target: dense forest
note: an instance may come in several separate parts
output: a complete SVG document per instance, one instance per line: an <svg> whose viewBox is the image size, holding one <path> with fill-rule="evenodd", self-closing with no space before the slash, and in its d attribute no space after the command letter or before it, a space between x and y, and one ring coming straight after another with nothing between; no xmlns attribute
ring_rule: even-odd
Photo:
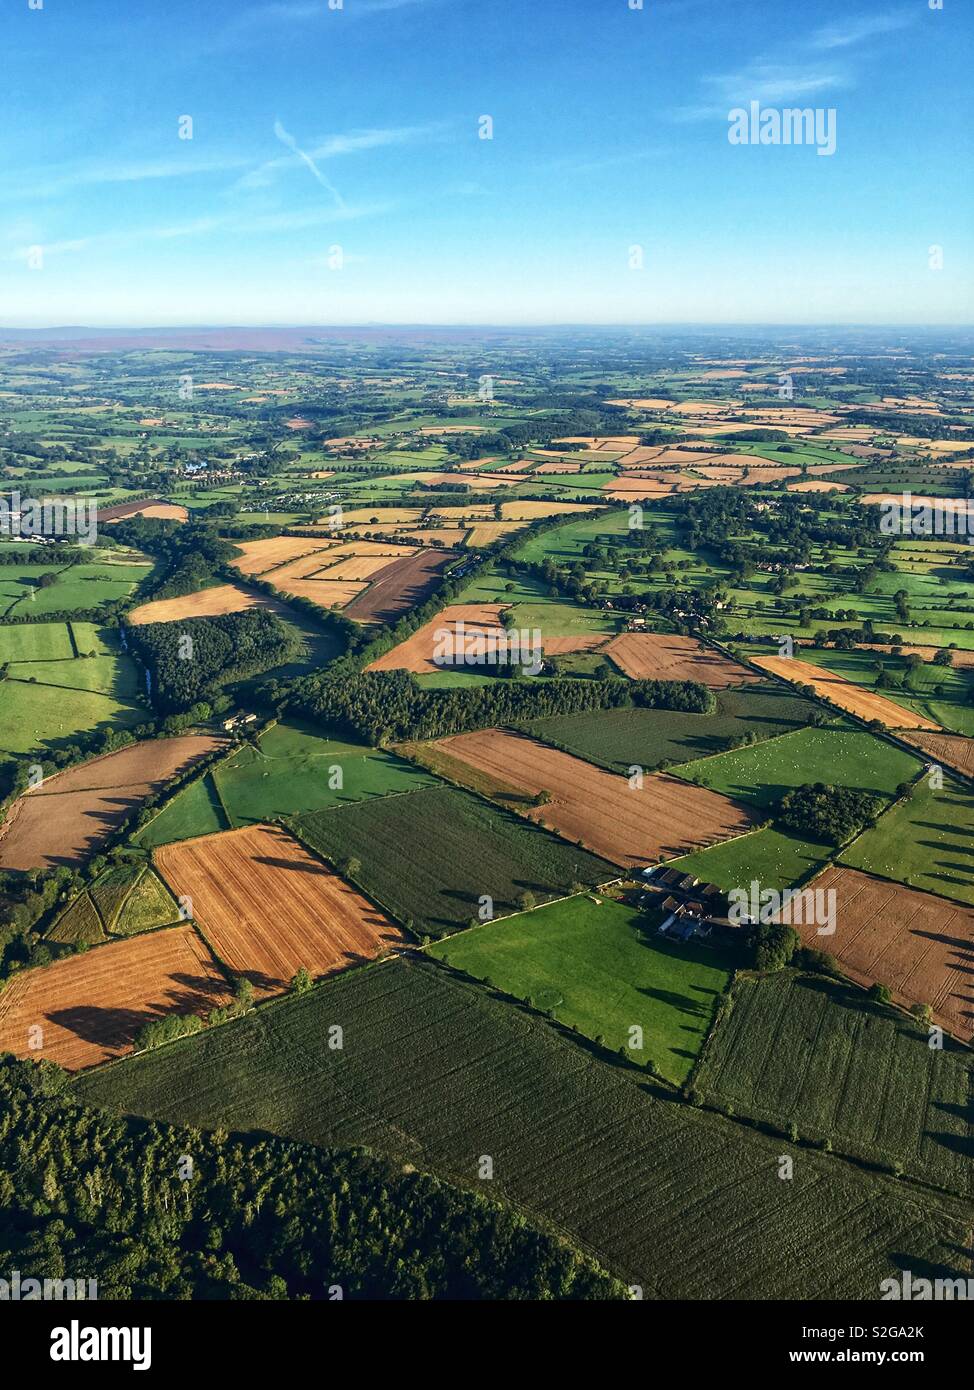
<svg viewBox="0 0 974 1390"><path fill-rule="evenodd" d="M0 1057L0 1269L39 1279L97 1281L97 1298L144 1299L609 1299L626 1297L626 1289L564 1240L534 1230L515 1211L363 1151L329 1151L270 1137L204 1132L118 1117L69 1102L65 1075L48 1063L28 1063Z"/></svg>
<svg viewBox="0 0 974 1390"><path fill-rule="evenodd" d="M127 629L129 648L151 675L151 698L162 714L182 711L199 701L215 696L229 682L248 678L295 659L304 650L299 632L267 609L255 608L238 613L174 622L145 624Z"/></svg>
<svg viewBox="0 0 974 1390"><path fill-rule="evenodd" d="M405 739L431 739L476 728L527 721L553 715L635 705L697 713L711 713L715 703L712 691L697 682L608 679L604 681L551 680L498 680L486 686L442 690L421 688L406 671L393 671L332 678L313 676L300 679L288 687L266 686L261 696L273 704L275 694L283 695L287 709L361 738L380 747Z"/></svg>

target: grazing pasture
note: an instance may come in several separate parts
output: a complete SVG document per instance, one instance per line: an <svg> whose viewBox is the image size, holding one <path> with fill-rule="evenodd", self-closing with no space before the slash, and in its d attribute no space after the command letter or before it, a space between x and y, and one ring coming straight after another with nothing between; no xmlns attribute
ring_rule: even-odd
<svg viewBox="0 0 974 1390"><path fill-rule="evenodd" d="M661 1075L678 1084L686 1079L712 1020L715 1007L738 961L731 953L706 945L673 942L658 936L649 917L619 902L582 895L462 932L436 944L431 952L454 967L525 1001L615 1052L622 1049L636 1065L654 1064ZM633 1026L642 1030L639 1046L631 1046Z"/></svg>
<svg viewBox="0 0 974 1390"><path fill-rule="evenodd" d="M875 1165L899 1165L906 1173L966 1196L974 1195L974 1054L947 1038L943 1050L929 1047L929 1031L892 1008L874 1003L850 985L786 969L760 978L742 976L733 985L734 1008L724 1016L706 1048L693 1084L708 1103L733 1106L735 1112L785 1130L793 1123L804 1140L831 1141L836 1150Z"/></svg>
<svg viewBox="0 0 974 1390"><path fill-rule="evenodd" d="M79 1080L73 1085L77 1099L176 1123L276 1133L328 1146L366 1146L480 1191L480 1155L493 1157L492 1189L535 1219L566 1233L627 1282L641 1284L645 1299L876 1299L880 1281L907 1267L958 1266L969 1241L969 1219L935 1196L913 1194L892 1179L856 1170L828 1155L802 1151L789 1183L779 1177L782 1144L725 1119L651 1096L633 1069L610 1066L542 1022L427 963L395 961L347 974L299 997L282 1000L241 1020ZM326 1029L339 1019L344 1031L342 1051L321 1046Z"/></svg>
<svg viewBox="0 0 974 1390"><path fill-rule="evenodd" d="M385 797L297 818L293 824L303 839L337 865L356 858L362 865L355 878L371 896L404 923L412 922L417 933L438 935L476 920L484 895L491 899L495 917L514 912L523 893L530 892L539 902L566 893L574 882L590 885L615 878L615 866L457 788L435 786L400 797Z"/></svg>
<svg viewBox="0 0 974 1390"><path fill-rule="evenodd" d="M216 953L234 974L247 977L259 998L283 991L302 966L314 977L369 959L404 942L399 929L350 885L313 856L288 833L276 827L257 825L156 848L153 861L175 897L190 901L192 914Z"/></svg>
<svg viewBox="0 0 974 1390"><path fill-rule="evenodd" d="M736 887L745 888L755 880L764 888L773 888L780 891L799 882L821 867L834 854L834 846L816 843L772 827L766 827L757 831L690 854L676 861L673 866L706 882L713 882L726 891Z"/></svg>
<svg viewBox="0 0 974 1390"><path fill-rule="evenodd" d="M921 763L911 755L862 729L849 727L806 728L760 744L685 764L675 770L673 775L763 808L772 807L788 791L808 783L822 783L855 788L886 799L894 796L901 783L910 781L920 773Z"/></svg>
<svg viewBox="0 0 974 1390"><path fill-rule="evenodd" d="M218 766L212 774L219 801L233 827L323 809L371 797L406 792L436 783L434 778L395 754L322 736L309 727L291 722L276 724L264 732L256 745L247 744Z"/></svg>
<svg viewBox="0 0 974 1390"><path fill-rule="evenodd" d="M927 779L921 780L908 799L897 804L842 852L841 861L852 867L906 884L911 887L974 905L974 793L965 785L947 778L942 788L932 787Z"/></svg>
<svg viewBox="0 0 974 1390"><path fill-rule="evenodd" d="M192 782L167 803L160 812L144 825L133 837L135 843L143 848L148 849L177 840L191 838L230 829L229 819L220 802L212 774L208 773Z"/></svg>
<svg viewBox="0 0 974 1390"><path fill-rule="evenodd" d="M663 773L645 778L641 786L631 785L629 780L524 736L495 729L451 736L437 741L435 748L469 766L490 781L495 779L502 797L511 785L525 795L517 809L530 819L622 866L647 865L662 857L669 858L748 830L753 823L750 811L705 788L691 788ZM544 794L550 799L540 805L535 800Z"/></svg>
<svg viewBox="0 0 974 1390"><path fill-rule="evenodd" d="M225 978L195 929L188 923L102 946L17 975L0 993L0 1050L36 1060L47 1059L72 1072L91 1066L128 1052L139 1029L151 1020L173 1012L203 1014L229 1003L230 996ZM39 1027L41 1046L36 1046Z"/></svg>

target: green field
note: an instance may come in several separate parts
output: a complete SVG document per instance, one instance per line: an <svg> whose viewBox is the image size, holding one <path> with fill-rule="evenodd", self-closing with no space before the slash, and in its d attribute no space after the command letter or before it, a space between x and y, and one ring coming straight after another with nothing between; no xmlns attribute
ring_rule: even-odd
<svg viewBox="0 0 974 1390"><path fill-rule="evenodd" d="M0 752L27 755L70 744L81 734L104 732L122 727L133 727L146 720L147 715L144 707L111 695L59 686L8 679L0 683ZM71 668L78 662L63 663Z"/></svg>
<svg viewBox="0 0 974 1390"><path fill-rule="evenodd" d="M803 840L789 833L768 827L693 853L673 862L673 866L726 890L736 887L745 887L756 879L763 887L781 890L802 880L823 865L834 852L834 847Z"/></svg>
<svg viewBox="0 0 974 1390"><path fill-rule="evenodd" d="M718 997L724 992L738 960L728 952L695 943L678 944L657 936L654 919L612 899L595 899L585 894L498 922L482 925L438 943L431 952L452 966L532 1004L615 1052L622 1048L636 1064L654 1063L660 1074L674 1082L685 1081L709 1027ZM642 1046L630 1046L630 1027L642 1029Z"/></svg>
<svg viewBox="0 0 974 1390"><path fill-rule="evenodd" d="M221 801L233 828L282 816L321 810L365 799L410 791L437 783L433 776L390 753L321 736L310 728L293 722L274 725L261 736L258 746L248 744L214 770L213 777Z"/></svg>
<svg viewBox="0 0 974 1390"><path fill-rule="evenodd" d="M945 779L942 790L933 790L926 779L917 785L909 799L896 805L854 841L840 856L841 863L929 892L974 904L974 792L961 784Z"/></svg>
<svg viewBox="0 0 974 1390"><path fill-rule="evenodd" d="M856 788L881 797L893 797L899 784L912 780L922 768L917 758L865 731L847 727L806 728L774 740L673 769L675 775L760 808L772 807L789 790L811 782Z"/></svg>
<svg viewBox="0 0 974 1390"><path fill-rule="evenodd" d="M0 662L38 662L70 660L75 656L68 625L60 623L0 625Z"/></svg>
<svg viewBox="0 0 974 1390"><path fill-rule="evenodd" d="M726 1119L652 1096L634 1071L606 1064L552 1028L430 964L399 960L358 970L224 1026L74 1080L77 1099L159 1119L207 1128L271 1132L325 1145L363 1145L477 1189L483 1155L492 1159L491 1192L575 1239L613 1272L643 1287L644 1298L878 1298L879 1282L904 1267L965 1266L969 1221L948 1200L914 1193L888 1178L860 1172L827 1155L801 1151L791 1181L779 1178L780 1139L768 1139ZM344 1029L341 1051L322 1046L322 1037L337 1019Z"/></svg>
<svg viewBox="0 0 974 1390"><path fill-rule="evenodd" d="M101 943L106 939L99 916L88 894L84 893L74 899L48 930L45 936L48 940L72 945Z"/></svg>
<svg viewBox="0 0 974 1390"><path fill-rule="evenodd" d="M793 1123L804 1140L831 1141L836 1151L882 1166L897 1164L907 1173L964 1195L974 1194L974 1053L946 1038L942 1050L930 1049L928 1032L891 1008L871 1003L862 992L844 984L785 970L761 978L741 977L732 988L733 1008L726 1014L706 1048L693 1084L708 1103L733 1106L735 1112L770 1123L785 1133Z"/></svg>
<svg viewBox="0 0 974 1390"><path fill-rule="evenodd" d="M105 563L81 563L68 566L41 565L25 566L18 574L14 589L8 591L13 601L6 609L7 616L33 616L56 612L83 611L128 598L138 583L150 574L151 566L143 564ZM0 571L0 591L6 593L18 567L4 566ZM56 582L44 588L36 587L36 578L43 573L57 570Z"/></svg>
<svg viewBox="0 0 974 1390"><path fill-rule="evenodd" d="M710 715L638 708L608 710L534 720L524 726L533 736L615 771L626 771L633 765L655 770L661 763L678 763L722 752L730 740L750 736L762 739L805 728L815 705L781 686L768 683L715 692L718 709Z"/></svg>
<svg viewBox="0 0 974 1390"><path fill-rule="evenodd" d="M9 669L9 678L18 681L32 681L48 686L101 693L123 699L131 699L139 693L140 685L137 671L131 659L126 655L89 657L66 661L34 661L12 662Z"/></svg>
<svg viewBox="0 0 974 1390"><path fill-rule="evenodd" d="M150 869L145 869L128 895L112 929L118 935L129 935L174 923L179 920L179 910L173 898L156 874Z"/></svg>
<svg viewBox="0 0 974 1390"><path fill-rule="evenodd" d="M299 817L293 822L302 839L337 865L356 858L362 867L354 877L369 894L403 922L412 921L418 933L436 935L467 925L477 916L482 896L492 898L494 917L514 912L521 894L529 890L538 901L565 894L575 880L588 885L618 878L617 867L460 789L435 786L409 793L408 797L384 797Z"/></svg>
<svg viewBox="0 0 974 1390"><path fill-rule="evenodd" d="M146 850L171 842L226 830L231 828L219 801L211 775L207 774L191 783L164 806L158 814L133 836L133 842Z"/></svg>

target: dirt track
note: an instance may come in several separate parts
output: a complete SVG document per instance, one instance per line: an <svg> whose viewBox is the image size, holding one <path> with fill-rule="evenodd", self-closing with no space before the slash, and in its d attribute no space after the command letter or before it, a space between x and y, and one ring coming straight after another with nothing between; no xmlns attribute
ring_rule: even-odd
<svg viewBox="0 0 974 1390"><path fill-rule="evenodd" d="M403 938L396 925L286 832L276 827L258 825L170 844L154 851L154 863L175 896L190 898L192 914L221 960L235 973L246 974L260 997L281 992L302 965L315 977L376 956L383 949L401 944Z"/></svg>
<svg viewBox="0 0 974 1390"><path fill-rule="evenodd" d="M631 787L627 779L524 736L495 729L446 737L432 746L487 775L502 787L516 786L532 798L543 791L549 793L551 802L537 807L526 801L520 813L568 839L622 866L653 864L660 856L671 858L745 832L754 824L750 812L722 795L662 774L646 776L642 788Z"/></svg>

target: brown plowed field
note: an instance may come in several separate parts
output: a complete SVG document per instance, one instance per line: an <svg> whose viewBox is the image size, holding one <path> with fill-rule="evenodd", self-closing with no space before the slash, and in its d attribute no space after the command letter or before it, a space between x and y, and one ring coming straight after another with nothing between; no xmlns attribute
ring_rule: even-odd
<svg viewBox="0 0 974 1390"><path fill-rule="evenodd" d="M817 694L829 700L832 704L865 720L877 719L888 728L916 728L942 733L941 726L899 705L877 693L866 689L826 669L796 658L755 656L753 662L762 669L791 682L812 686Z"/></svg>
<svg viewBox="0 0 974 1390"><path fill-rule="evenodd" d="M117 504L99 510L97 516L98 523L112 523L136 515L183 521L188 520L188 510L185 506L162 499L149 499L145 500Z"/></svg>
<svg viewBox="0 0 974 1390"><path fill-rule="evenodd" d="M127 615L127 621L132 625L225 615L244 611L254 607L264 607L281 612L283 606L265 594L240 588L233 584L223 584L181 597L152 601L142 605Z"/></svg>
<svg viewBox="0 0 974 1390"><path fill-rule="evenodd" d="M35 1059L48 1058L71 1072L92 1066L129 1051L138 1030L148 1022L171 1012L204 1014L231 1001L227 981L193 926L188 923L101 946L16 976L0 994L0 1050ZM30 1048L31 1027L41 1025L43 1047Z"/></svg>
<svg viewBox="0 0 974 1390"><path fill-rule="evenodd" d="M633 632L620 634L607 645L606 653L626 675L633 679L694 680L715 689L756 681L760 678L743 666L717 651L707 647L695 638L665 634Z"/></svg>
<svg viewBox="0 0 974 1390"><path fill-rule="evenodd" d="M545 790L553 799L543 806L518 808L526 817L621 866L649 865L661 856L671 858L751 830L753 822L750 812L722 795L660 774L646 777L642 789L631 787L627 779L524 736L495 729L452 736L437 741L434 747L494 779L502 786L515 786L532 797Z"/></svg>
<svg viewBox="0 0 974 1390"><path fill-rule="evenodd" d="M402 944L405 939L390 920L284 830L275 827L256 825L179 842L156 849L153 861L175 896L190 898L192 914L221 960L235 973L247 975L260 997L283 991L302 965L315 977L376 956L384 949Z"/></svg>
<svg viewBox="0 0 974 1390"><path fill-rule="evenodd" d="M432 660L437 643L435 634L444 629L455 630L457 623L462 621L468 637L478 633L495 634L503 632L499 617L506 604L456 604L445 607L442 612L389 652L383 654L366 667L366 671L385 671L402 669L416 673L437 672L440 668Z"/></svg>
<svg viewBox="0 0 974 1390"><path fill-rule="evenodd" d="M867 986L877 982L887 985L900 1004L929 1003L937 1023L969 1042L974 1036L974 909L851 869L830 867L809 886L835 891L836 931L832 936L819 935L815 925L797 926L805 944L834 955L843 970L852 980Z"/></svg>
<svg viewBox="0 0 974 1390"><path fill-rule="evenodd" d="M960 735L940 734L922 731L911 731L899 735L904 741L920 749L934 761L951 767L969 776L974 777L974 739Z"/></svg>
<svg viewBox="0 0 974 1390"><path fill-rule="evenodd" d="M0 869L51 868L60 865L75 866L94 851L131 811L172 777L189 769L197 760L225 744L225 740L205 735L185 735L177 737L147 740L57 774L15 801L0 832Z"/></svg>
<svg viewBox="0 0 974 1390"><path fill-rule="evenodd" d="M368 588L354 599L345 610L346 616L361 622L389 623L394 621L424 601L432 591L438 578L452 557L430 550L396 559L374 573Z"/></svg>

